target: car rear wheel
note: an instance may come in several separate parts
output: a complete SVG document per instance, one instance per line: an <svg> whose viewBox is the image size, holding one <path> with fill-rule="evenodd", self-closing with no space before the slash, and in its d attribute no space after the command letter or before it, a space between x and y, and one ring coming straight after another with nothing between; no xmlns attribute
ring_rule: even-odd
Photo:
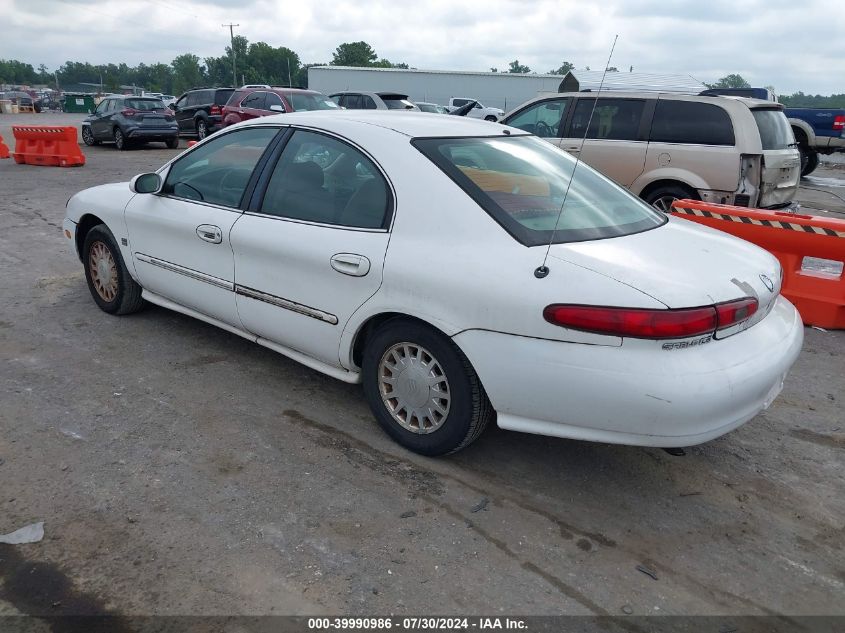
<svg viewBox="0 0 845 633"><path fill-rule="evenodd" d="M113 133L113 137L115 146L118 150L124 150L128 149L129 144L124 134L120 128L115 128Z"/></svg>
<svg viewBox="0 0 845 633"><path fill-rule="evenodd" d="M144 301L141 296L142 289L131 277L125 265L112 233L103 223L92 228L85 237L83 249L83 262L87 283L92 296L98 307L109 314L122 315L136 312L143 307Z"/></svg>
<svg viewBox="0 0 845 633"><path fill-rule="evenodd" d="M87 146L91 146L98 145L100 141L96 141L91 130L90 126L82 126L82 138L84 142Z"/></svg>
<svg viewBox="0 0 845 633"><path fill-rule="evenodd" d="M197 135L200 140L205 139L208 135L208 125L204 119L198 119L196 123L196 127Z"/></svg>
<svg viewBox="0 0 845 633"><path fill-rule="evenodd" d="M674 201L680 199L696 199L700 198L693 192L681 186L673 185L659 187L643 197L646 202L664 213L669 213Z"/></svg>
<svg viewBox="0 0 845 633"><path fill-rule="evenodd" d="M169 149L177 149L179 145L179 139L177 135L176 137L166 140L166 144Z"/></svg>
<svg viewBox="0 0 845 633"><path fill-rule="evenodd" d="M376 332L365 348L362 363L364 391L369 405L380 425L393 439L406 448L422 455L435 456L455 452L467 446L479 437L493 415L493 410L477 375L467 359L452 341L434 329L409 320L397 319L388 322Z"/></svg>

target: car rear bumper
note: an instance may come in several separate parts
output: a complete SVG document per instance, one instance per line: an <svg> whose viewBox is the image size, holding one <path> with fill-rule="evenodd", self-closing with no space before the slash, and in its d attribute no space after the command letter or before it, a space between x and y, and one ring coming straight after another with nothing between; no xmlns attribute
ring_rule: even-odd
<svg viewBox="0 0 845 633"><path fill-rule="evenodd" d="M134 140L140 139L149 140L159 140L163 141L172 139L178 136L178 128L143 128L139 127L137 128L131 128L126 130L127 137Z"/></svg>
<svg viewBox="0 0 845 633"><path fill-rule="evenodd" d="M740 426L768 407L781 390L784 378L801 351L804 329L796 309L781 296L765 319L740 334L685 349L664 350L661 342L628 339L619 347L566 343L477 330L466 331L453 337L476 370L493 405L501 428L545 435L602 442L663 447L688 446L708 441Z"/></svg>

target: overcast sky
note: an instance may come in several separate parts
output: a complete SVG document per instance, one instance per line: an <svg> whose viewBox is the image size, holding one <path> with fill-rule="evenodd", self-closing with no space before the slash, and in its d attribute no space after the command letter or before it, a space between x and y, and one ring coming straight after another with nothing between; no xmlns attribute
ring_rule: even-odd
<svg viewBox="0 0 845 633"><path fill-rule="evenodd" d="M0 0L0 14L4 23L0 40L0 58L18 59L53 70L67 60L106 63L168 62L186 51L202 57L222 55L230 33L221 23L237 22L236 34L295 50L303 62L328 62L339 43L362 40L372 45L380 57L426 69L487 70L492 66L503 70L515 58L536 72L546 72L567 60L581 68L602 69L616 33L620 36L610 65L626 70L689 74L707 83L730 73L739 73L755 86L773 85L778 93L845 93L845 38L841 34L842 4L831 0L261 0Z"/></svg>

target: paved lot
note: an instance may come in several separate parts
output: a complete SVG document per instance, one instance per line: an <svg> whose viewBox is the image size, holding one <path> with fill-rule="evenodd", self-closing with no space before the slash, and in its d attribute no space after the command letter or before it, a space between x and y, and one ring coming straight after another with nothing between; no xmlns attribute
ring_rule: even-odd
<svg viewBox="0 0 845 633"><path fill-rule="evenodd" d="M804 350L773 407L736 432L674 458L663 451L541 438L491 429L475 444L455 457L433 460L407 453L386 439L372 419L359 388L332 380L240 338L155 306L131 317L115 318L98 311L88 293L79 261L69 253L60 229L66 198L86 186L122 180L160 165L174 152L157 148L124 152L86 147L87 166L73 169L27 167L0 160L0 535L34 521L45 520L46 538L38 544L0 547L0 613L72 613L106 610L120 614L440 613L617 614L845 614L845 413L845 333L807 329Z"/></svg>

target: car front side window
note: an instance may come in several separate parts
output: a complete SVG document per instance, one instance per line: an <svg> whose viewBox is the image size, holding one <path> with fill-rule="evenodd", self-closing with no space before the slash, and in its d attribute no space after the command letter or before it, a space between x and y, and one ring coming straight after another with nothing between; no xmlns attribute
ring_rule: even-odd
<svg viewBox="0 0 845 633"><path fill-rule="evenodd" d="M348 227L371 229L385 229L389 220L390 196L386 181L371 160L349 144L329 136L298 129L289 141L270 178L261 208L261 213L296 220Z"/></svg>
<svg viewBox="0 0 845 633"><path fill-rule="evenodd" d="M546 101L530 106L517 114L508 121L507 125L519 128L543 138L555 137L559 135L560 124L565 113L568 101L567 99L557 99Z"/></svg>
<svg viewBox="0 0 845 633"><path fill-rule="evenodd" d="M180 158L171 166L162 190L163 194L179 198L229 207L238 207L240 203L254 169L269 144L278 132L277 128L258 127L234 131L209 141Z"/></svg>

